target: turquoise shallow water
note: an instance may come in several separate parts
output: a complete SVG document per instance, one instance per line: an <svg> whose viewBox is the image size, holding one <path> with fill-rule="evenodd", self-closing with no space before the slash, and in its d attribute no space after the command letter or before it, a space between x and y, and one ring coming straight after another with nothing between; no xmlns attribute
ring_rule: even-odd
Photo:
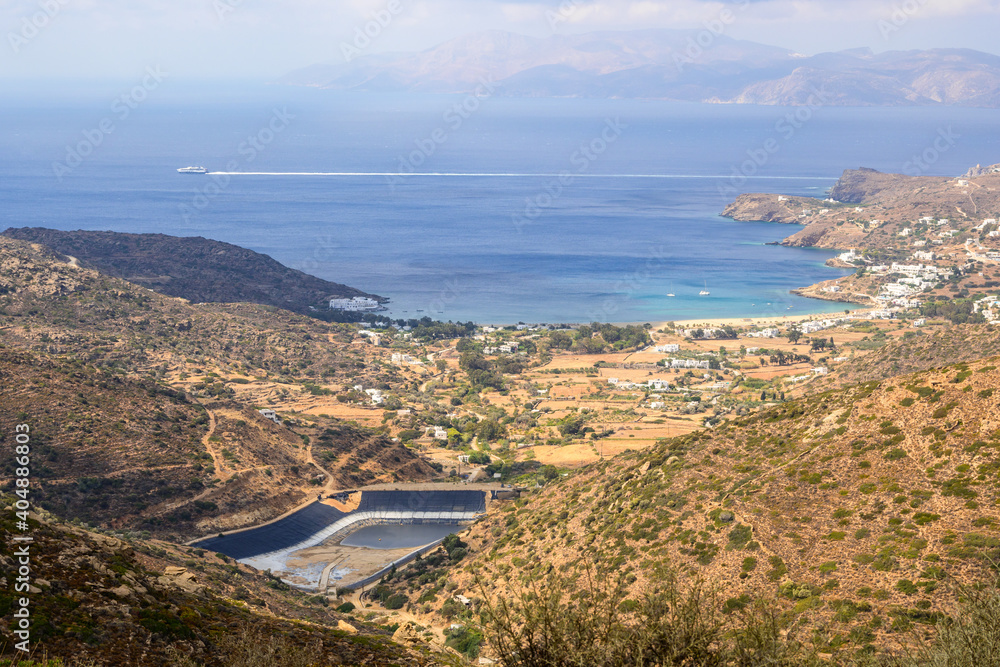
<svg viewBox="0 0 1000 667"><path fill-rule="evenodd" d="M484 99L466 119L447 114L462 97L351 94L270 86L161 87L125 119L111 111L114 83L78 90L9 91L0 115L0 206L7 225L200 235L249 247L296 268L392 298L392 316L499 322L655 321L704 317L778 315L839 310L843 306L791 296L791 289L844 274L823 265L832 252L769 246L798 228L766 223L735 223L717 215L738 192L759 191L822 196L844 168L863 166L897 172L934 141L939 128L953 126L960 137L927 173L958 174L977 162L995 163L1000 152L996 116L987 110L937 109L820 109L790 136L775 129L789 109L630 101ZM176 174L176 168L199 163L214 171L262 172L266 175L196 176ZM761 161L758 148L774 138L779 148ZM458 174L430 177L367 175L412 172ZM291 175L287 172L335 172L337 176ZM110 120L114 132L97 136Z"/></svg>

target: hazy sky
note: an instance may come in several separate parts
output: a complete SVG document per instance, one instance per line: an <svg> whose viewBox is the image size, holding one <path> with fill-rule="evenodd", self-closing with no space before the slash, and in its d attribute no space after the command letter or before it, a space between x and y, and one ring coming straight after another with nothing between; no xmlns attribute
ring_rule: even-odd
<svg viewBox="0 0 1000 667"><path fill-rule="evenodd" d="M370 23L369 30L376 35L364 52L422 49L470 32L496 28L537 36L604 29L671 28L701 28L729 11L733 20L723 27L725 35L781 46L807 54L866 46L878 51L938 47L966 47L1000 54L1000 0L341 0L137 0L0 0L0 32L5 36L0 52L0 77L101 77L126 78L139 76L148 67L159 67L174 77L203 78L230 77L268 78L316 62L343 62L342 45L354 43L355 33L380 16L385 27Z"/></svg>

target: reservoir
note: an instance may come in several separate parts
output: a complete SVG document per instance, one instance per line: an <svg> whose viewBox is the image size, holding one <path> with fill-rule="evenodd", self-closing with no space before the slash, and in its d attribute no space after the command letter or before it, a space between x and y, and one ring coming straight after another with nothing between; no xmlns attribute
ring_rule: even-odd
<svg viewBox="0 0 1000 667"><path fill-rule="evenodd" d="M456 533L464 528L458 524L407 524L403 525L377 525L364 527L344 538L341 542L342 546L364 547L380 549L416 548L443 538L452 533Z"/></svg>

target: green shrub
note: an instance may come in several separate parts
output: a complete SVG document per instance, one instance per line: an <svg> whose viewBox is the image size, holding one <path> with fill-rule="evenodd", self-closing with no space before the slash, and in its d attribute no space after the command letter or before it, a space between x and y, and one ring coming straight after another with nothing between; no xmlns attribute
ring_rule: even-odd
<svg viewBox="0 0 1000 667"><path fill-rule="evenodd" d="M393 610L400 609L408 602L408 598L405 594L399 593L395 593L386 598L384 605L386 609Z"/></svg>

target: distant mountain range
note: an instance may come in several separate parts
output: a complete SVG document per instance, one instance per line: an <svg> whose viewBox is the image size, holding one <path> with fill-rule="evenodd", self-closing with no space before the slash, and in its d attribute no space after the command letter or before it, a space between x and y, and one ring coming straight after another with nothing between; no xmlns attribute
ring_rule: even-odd
<svg viewBox="0 0 1000 667"><path fill-rule="evenodd" d="M877 54L866 48L806 56L783 49L701 31L651 30L623 32L605 32L537 38L493 30L461 37L421 52L364 55L342 64L318 64L288 73L278 83L344 90L399 92L463 93L520 97L646 98L696 102L777 105L881 106L950 105L994 108L1000 106L1000 56L967 49L936 49L920 51L893 51Z"/></svg>

